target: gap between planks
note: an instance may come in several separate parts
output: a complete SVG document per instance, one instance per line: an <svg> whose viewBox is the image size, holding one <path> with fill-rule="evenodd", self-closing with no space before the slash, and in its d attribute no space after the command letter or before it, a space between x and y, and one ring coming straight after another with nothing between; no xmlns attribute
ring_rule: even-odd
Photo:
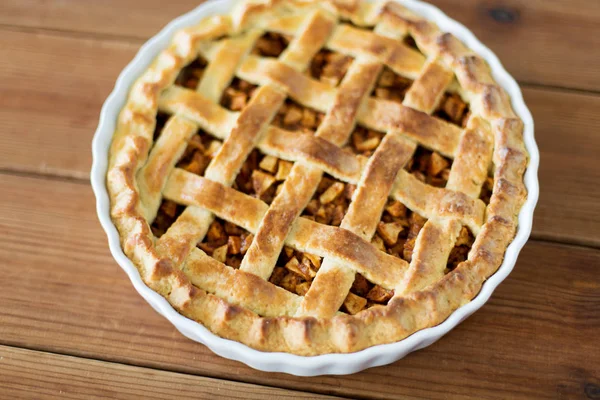
<svg viewBox="0 0 600 400"><path fill-rule="evenodd" d="M15 32L30 34L41 34L49 36L53 36L71 39L83 39L95 41L107 41L116 42L124 44L128 44L141 45L150 40L150 36L146 38L126 35L112 34L100 32L96 33L93 32L77 31L56 28L34 27L4 24L0 24L0 31Z"/></svg>

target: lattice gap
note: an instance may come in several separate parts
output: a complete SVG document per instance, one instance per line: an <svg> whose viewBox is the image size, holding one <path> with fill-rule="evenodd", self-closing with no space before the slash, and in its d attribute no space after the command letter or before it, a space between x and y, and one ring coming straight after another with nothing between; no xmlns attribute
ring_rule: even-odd
<svg viewBox="0 0 600 400"><path fill-rule="evenodd" d="M156 117L156 122L154 131L153 136L153 141L156 142L156 141L160 136L170 116L169 114L158 111Z"/></svg>
<svg viewBox="0 0 600 400"><path fill-rule="evenodd" d="M378 224L376 233L371 241L376 248L389 254L409 262L411 261L416 239L420 231L427 221L427 219L409 209L400 202L389 198L380 221Z"/></svg>
<svg viewBox="0 0 600 400"><path fill-rule="evenodd" d="M413 156L406 165L405 169L421 181L432 186L443 188L446 186L452 165L452 159L443 156L437 152L424 148L426 147L418 146Z"/></svg>
<svg viewBox="0 0 600 400"><path fill-rule="evenodd" d="M490 201L493 191L494 183L493 171L490 171L487 178L486 179L482 186L479 198L481 200L487 205L491 202Z"/></svg>
<svg viewBox="0 0 600 400"><path fill-rule="evenodd" d="M340 23L346 24L358 29L368 30L372 30L376 27L374 25L370 24L358 25L351 20L349 19L344 18L340 18Z"/></svg>
<svg viewBox="0 0 600 400"><path fill-rule="evenodd" d="M188 140L186 149L176 165L177 168L182 168L189 172L202 176L204 173L210 162L219 150L222 145L221 141L211 136L200 128L195 135L194 135Z"/></svg>
<svg viewBox="0 0 600 400"><path fill-rule="evenodd" d="M235 77L234 78L228 87L224 91L220 101L220 105L232 111L240 111L246 106L257 87L257 86L239 78Z"/></svg>
<svg viewBox="0 0 600 400"><path fill-rule="evenodd" d="M211 224L204 239L196 246L214 259L236 269L240 267L243 258L252 242L254 235L242 228L234 224L219 218L216 218Z"/></svg>
<svg viewBox="0 0 600 400"><path fill-rule="evenodd" d="M322 122L325 114L315 110L304 106L288 97L280 108L272 121L272 125L291 131L301 131L305 133L314 134Z"/></svg>
<svg viewBox="0 0 600 400"><path fill-rule="evenodd" d="M315 193L304 210L301 215L307 218L323 224L334 226L339 226L349 207L356 185L340 181L327 174L324 174Z"/></svg>
<svg viewBox="0 0 600 400"><path fill-rule="evenodd" d="M385 133L368 129L359 125L357 125L351 135L348 144L344 147L355 154L370 157L376 150L385 135Z"/></svg>
<svg viewBox="0 0 600 400"><path fill-rule="evenodd" d="M410 48L411 48L414 50L421 52L417 45L417 44L414 38L410 35L406 35L403 39L403 43Z"/></svg>
<svg viewBox="0 0 600 400"><path fill-rule="evenodd" d="M258 55L264 57L270 57L275 58L279 57L288 46L293 37L291 36L273 32L266 32L257 40L250 54Z"/></svg>
<svg viewBox="0 0 600 400"><path fill-rule="evenodd" d="M280 191L285 180L292 169L293 163L270 155L266 155L255 148L246 159L239 172L232 187L237 190L270 204Z"/></svg>
<svg viewBox="0 0 600 400"><path fill-rule="evenodd" d="M269 281L275 285L279 286L293 293L303 296L308 290L321 265L322 258L318 256L307 253L303 253L288 246L284 246Z"/></svg>
<svg viewBox="0 0 600 400"><path fill-rule="evenodd" d="M447 263L446 268L444 272L448 273L455 269L460 263L467 260L469 252L474 242L474 237L471 231L464 225L461 229L460 233L454 246L450 253Z"/></svg>
<svg viewBox="0 0 600 400"><path fill-rule="evenodd" d="M340 309L340 311L348 313L353 315L367 308L378 305L382 305L385 306L394 295L394 291L386 289L369 281L365 278L360 273L356 273L354 281L349 293L346 298Z"/></svg>
<svg viewBox="0 0 600 400"><path fill-rule="evenodd" d="M198 56L198 57L180 71L175 81L175 85L181 86L190 89L195 90L197 87L203 75L208 63L202 56Z"/></svg>
<svg viewBox="0 0 600 400"><path fill-rule="evenodd" d="M395 101L401 103L404 99L413 82L413 80L400 75L391 70L389 67L385 66L380 74L373 90L372 95L378 98Z"/></svg>
<svg viewBox="0 0 600 400"><path fill-rule="evenodd" d="M353 57L345 55L325 49L322 49L312 58L308 71L311 77L315 79L335 87L338 86L345 76L349 67L353 61Z"/></svg>
<svg viewBox="0 0 600 400"><path fill-rule="evenodd" d="M160 238L169 228L177 219L182 213L185 209L185 206L181 205L169 200L163 198L156 217L151 225L151 229L155 237Z"/></svg>
<svg viewBox="0 0 600 400"><path fill-rule="evenodd" d="M459 94L451 92L445 92L437 108L434 112L433 116L463 128L466 127L467 122L470 115L470 111L469 104L462 99Z"/></svg>

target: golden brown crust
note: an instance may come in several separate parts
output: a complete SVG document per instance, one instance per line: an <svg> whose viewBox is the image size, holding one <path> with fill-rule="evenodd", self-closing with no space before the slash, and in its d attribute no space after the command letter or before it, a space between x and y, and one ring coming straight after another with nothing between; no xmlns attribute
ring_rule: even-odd
<svg viewBox="0 0 600 400"><path fill-rule="evenodd" d="M110 152L107 186L111 197L111 216L120 233L122 246L148 286L166 298L180 313L199 322L218 335L267 351L282 351L305 355L356 351L377 344L395 342L423 328L437 325L477 294L483 282L499 267L517 228L517 216L527 194L522 178L529 160L522 139L523 123L513 113L507 93L496 84L486 63L454 37L396 3L348 1L271 1L260 3L243 2L232 17L212 17L175 35L172 43L136 82L120 115ZM410 209L429 219L418 235L411 264L383 252L369 242L388 196L403 202ZM253 148L296 163L271 206L230 187L247 155ZM359 186L341 228L323 225L299 216L316 189L323 172ZM257 234L240 270L235 270L206 255L196 244L202 239L215 215ZM284 244L325 258L311 288L303 298L266 282ZM402 169L418 143L454 159L446 189L430 187ZM297 132L298 145L291 144L291 133L268 125L287 94L301 105L326 113L315 137ZM196 126L225 142L202 177L174 167ZM387 306L374 306L351 316L337 312L358 272L383 288L396 290ZM344 79L337 89L304 73L314 55L323 47L355 57ZM383 66L416 81L401 104L368 96ZM471 114L465 130L431 116L444 92L454 87L469 102ZM370 160L340 150L357 124L388 133ZM219 106L219 96L235 76L260 86L247 107L239 113ZM249 54L254 42L265 29L296 36L277 60ZM155 238L149 226L163 198L188 206L163 237ZM462 225L468 226L476 238L467 260L445 275L444 264ZM172 85L179 71L200 53L210 62L195 91ZM492 161L494 168L494 190L488 207L477 197ZM158 109L173 114L156 143L153 134ZM401 41L409 34L424 55ZM339 22L342 17L358 26L374 26L372 32Z"/></svg>

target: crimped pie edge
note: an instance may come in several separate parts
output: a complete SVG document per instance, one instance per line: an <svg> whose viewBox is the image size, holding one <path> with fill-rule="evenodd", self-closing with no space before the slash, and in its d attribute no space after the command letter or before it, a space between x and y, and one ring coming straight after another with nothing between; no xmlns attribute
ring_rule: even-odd
<svg viewBox="0 0 600 400"><path fill-rule="evenodd" d="M447 277L429 290L395 302L389 306L389 314L383 316L390 316L393 311L401 315L412 314L425 304L430 304L435 310L430 319L416 330L435 325L444 320L454 309L470 300L477 292L485 277L493 273L500 263L506 244L493 249L482 247L474 266L476 273L468 274L461 270L451 277ZM308 344L324 343L319 347L311 347L310 351L303 354L327 353L333 351L354 351L376 344L396 341L412 333L416 329L402 327L393 336L381 337L371 341L372 336L366 335L370 340L353 336L353 332L373 316L368 310L357 317L343 316L334 318L325 324L332 324L324 331L348 332L346 338L336 344L336 348L332 348L328 341L327 335L315 335L317 325L324 322L317 322L309 318L296 321L286 321L284 317L276 322L285 324L292 341L299 341L304 346L308 338ZM124 244L140 265L151 266L153 273L165 273L178 285L182 285L178 290L172 291L170 300L184 310L188 295L197 296L196 289L187 286L186 279L175 271L165 271L169 266L153 257L151 241L145 234L143 227L145 222L133 211L118 216L127 221L116 221L128 234ZM503 121L498 127L500 142L505 142L505 157L510 161L501 161L499 169L508 168L507 176L516 174L511 170L510 158L524 155L521 143L512 143L512 148L508 142L513 140L510 128L520 130L518 121ZM501 212L494 214L488 223L489 238L494 235L509 244L516 225L516 212L511 212L512 216ZM271 346L272 342L260 336L256 338L236 338L239 340L259 349L272 351L277 350L295 351L290 348L280 348ZM225 319L244 311L216 300L214 315L222 315ZM441 302L444 293L465 288L458 297L453 298L450 306ZM520 184L525 160L516 168ZM143 150L146 145L138 140L131 141L138 150ZM524 201L524 196L512 196L516 206ZM135 185L131 183L133 178L133 171L129 183L126 179L120 183L135 189ZM258 332L262 332L266 329L263 323L259 323ZM364 333L375 325L371 324L370 328L358 329ZM490 110L494 111L494 104L490 104ZM109 187L114 184L109 179ZM235 337L225 332L225 336ZM139 123L146 123L142 118ZM223 319L215 323L221 324ZM502 190L494 194L501 194ZM410 310L404 312L398 310Z"/></svg>

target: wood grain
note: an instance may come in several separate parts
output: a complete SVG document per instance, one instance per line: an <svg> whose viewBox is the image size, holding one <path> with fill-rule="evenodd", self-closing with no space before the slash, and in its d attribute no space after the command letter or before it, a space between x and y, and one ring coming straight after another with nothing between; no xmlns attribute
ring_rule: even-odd
<svg viewBox="0 0 600 400"><path fill-rule="evenodd" d="M600 152L600 105L600 96L566 92L556 92L539 89L524 89L525 99L532 112L535 123L535 135L541 154L539 174L540 190L540 197L535 213L533 235L538 238L600 247L600 164L597 157Z"/></svg>
<svg viewBox="0 0 600 400"><path fill-rule="evenodd" d="M14 58L15 64L0 63L0 90L5 96L0 96L0 123L4 128L0 138L0 170L32 172L70 177L87 178L91 164L91 141L97 124L100 108L119 72L135 53L137 47L110 40L92 40L6 31L0 38L0 59ZM600 113L600 96L547 89L524 88L525 99L536 121L536 139L541 151L541 198L537 209L533 233L534 237L578 243L600 247L600 207L595 206L600 198L600 169L597 162L597 155L600 151Z"/></svg>
<svg viewBox="0 0 600 400"><path fill-rule="evenodd" d="M497 54L508 69L518 79L526 82L591 90L600 90L600 80L597 66L600 62L600 52L584 50L600 48L600 8L596 1L576 0L534 0L525 2L517 0L431 0L430 2L469 28L488 46ZM66 32L109 35L121 37L126 40L146 40L156 33L173 18L195 8L202 0L184 0L169 3L168 8L159 0L108 0L100 2L73 0L53 1L25 0L4 0L0 5L0 24L58 30Z"/></svg>
<svg viewBox="0 0 600 400"><path fill-rule="evenodd" d="M0 38L0 122L2 129L0 136L0 169L48 173L64 176L87 177L91 162L91 139L96 128L101 106L113 87L119 72L133 58L137 47L119 42L69 38L39 34L12 32L3 32Z"/></svg>
<svg viewBox="0 0 600 400"><path fill-rule="evenodd" d="M321 395L202 377L74 357L9 347L0 345L0 389L3 398L18 399L34 399L38 400L59 398L78 399L148 399L181 398L208 399L220 398L241 399L263 399L267 398L288 399L332 399L332 397Z"/></svg>
<svg viewBox="0 0 600 400"><path fill-rule="evenodd" d="M0 246L0 274L3 283L0 295L0 344L23 347L171 371L321 393L373 398L524 398L578 398L600 390L600 350L595 339L600 328L600 250L532 241L525 247L513 272L481 310L435 344L391 365L372 369L350 376L329 376L306 378L260 372L214 355L202 345L189 341L150 308L136 292L108 253L105 237L96 220L91 189L85 184L37 178L0 175L0 229L4 234Z"/></svg>

